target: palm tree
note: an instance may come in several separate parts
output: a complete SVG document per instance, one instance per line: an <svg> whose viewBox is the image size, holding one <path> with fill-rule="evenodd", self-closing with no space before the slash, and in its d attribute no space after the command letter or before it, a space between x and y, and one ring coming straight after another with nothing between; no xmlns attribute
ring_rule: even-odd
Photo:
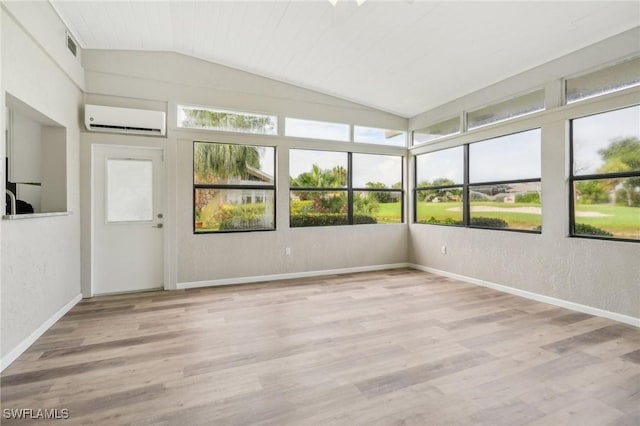
<svg viewBox="0 0 640 426"><path fill-rule="evenodd" d="M317 165L313 163L311 171L302 173L296 178L290 179L290 186L293 187L329 188L346 186L346 169L341 166L337 166L330 170L328 169L322 169Z"/></svg>
<svg viewBox="0 0 640 426"><path fill-rule="evenodd" d="M299 187L310 188L340 188L346 186L346 179L347 175L345 167L337 166L331 169L322 169L317 165L313 163L311 171L302 173L297 177L289 179L291 188ZM313 200L315 211L322 211L339 212L344 206L345 201L342 191L336 193L309 191L304 191L299 193L300 200Z"/></svg>

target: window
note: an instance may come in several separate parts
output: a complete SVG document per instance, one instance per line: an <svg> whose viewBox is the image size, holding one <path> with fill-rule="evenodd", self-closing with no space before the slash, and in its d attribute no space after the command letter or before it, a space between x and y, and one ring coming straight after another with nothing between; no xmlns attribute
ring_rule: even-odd
<svg viewBox="0 0 640 426"><path fill-rule="evenodd" d="M467 113L467 121L469 130L504 121L521 116L540 111L545 109L545 90L542 89L537 91L533 92L495 104Z"/></svg>
<svg viewBox="0 0 640 426"><path fill-rule="evenodd" d="M469 226L512 229L540 232L542 223L541 208L541 129L532 130L469 144L469 185L468 189L469 209Z"/></svg>
<svg viewBox="0 0 640 426"><path fill-rule="evenodd" d="M178 109L178 127L248 133L267 135L277 135L277 117L275 116L238 112L202 107L184 106L179 104Z"/></svg>
<svg viewBox="0 0 640 426"><path fill-rule="evenodd" d="M417 145L423 143L425 143L448 136L454 135L460 133L461 129L460 117L456 117L451 119L437 123L415 131L413 133L413 145Z"/></svg>
<svg viewBox="0 0 640 426"><path fill-rule="evenodd" d="M565 86L566 94L566 101L568 104L635 86L640 85L640 57L620 63L614 66L599 70L579 77L568 79Z"/></svg>
<svg viewBox="0 0 640 426"><path fill-rule="evenodd" d="M541 194L540 129L527 131L416 156L415 223L468 226L472 227L541 232Z"/></svg>
<svg viewBox="0 0 640 426"><path fill-rule="evenodd" d="M463 225L463 195L464 173L464 146L460 146L452 148L428 153L416 156L416 182L414 195L415 205L414 215L416 223L426 223L450 225Z"/></svg>
<svg viewBox="0 0 640 426"><path fill-rule="evenodd" d="M640 105L575 119L571 121L571 220L570 227L572 236L578 236L635 241L640 240Z"/></svg>
<svg viewBox="0 0 640 426"><path fill-rule="evenodd" d="M106 188L107 222L111 223L118 222L128 222L153 221L153 185L152 160L118 159L108 159L106 166Z"/></svg>
<svg viewBox="0 0 640 426"><path fill-rule="evenodd" d="M358 126L354 126L354 141L360 143L367 143L398 146L406 146L406 132L398 130L384 129Z"/></svg>
<svg viewBox="0 0 640 426"><path fill-rule="evenodd" d="M362 154L341 152L302 150L295 149L289 151L290 161L290 227L299 227L356 224L401 223L403 217L402 156Z"/></svg>
<svg viewBox="0 0 640 426"><path fill-rule="evenodd" d="M285 122L285 136L307 138L322 139L340 141L350 141L350 125L346 124L326 122L298 119L286 117Z"/></svg>
<svg viewBox="0 0 640 426"><path fill-rule="evenodd" d="M402 179L403 169L401 156L365 154L353 153L352 157L353 173L353 201L354 223L372 223L370 218L374 219L374 223L403 223L403 186Z"/></svg>
<svg viewBox="0 0 640 426"><path fill-rule="evenodd" d="M270 230L275 229L275 148L271 147L202 142L194 142L194 233Z"/></svg>

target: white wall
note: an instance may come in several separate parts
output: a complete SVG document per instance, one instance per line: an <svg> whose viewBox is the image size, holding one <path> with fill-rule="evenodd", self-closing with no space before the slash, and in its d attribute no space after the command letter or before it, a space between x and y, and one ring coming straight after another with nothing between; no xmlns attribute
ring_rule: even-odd
<svg viewBox="0 0 640 426"><path fill-rule="evenodd" d="M618 242L569 237L569 158L568 121L573 118L640 103L640 88L634 88L564 107L552 108L548 111L446 139L434 144L413 149L414 154L476 141L538 127L542 127L542 210L543 226L541 235L502 231L448 227L433 225L411 224L410 262L419 265L484 281L567 301L634 318L640 318L640 244L631 242ZM448 247L444 256L440 251L441 245Z"/></svg>
<svg viewBox="0 0 640 426"><path fill-rule="evenodd" d="M79 140L78 109L82 101L83 77L80 64L63 55L72 55L61 48L49 48L49 44L59 42L63 47L65 30L49 4L44 2L24 3L2 3L2 114L4 118L4 92L9 93L67 129L67 204L72 214L65 216L1 221L2 236L1 275L1 305L2 361L5 366L8 356L24 345L57 313L80 295L80 257ZM3 171L2 180L5 187Z"/></svg>
<svg viewBox="0 0 640 426"><path fill-rule="evenodd" d="M168 110L168 135L166 139L130 136L82 133L83 231L83 288L85 296L90 294L90 205L89 200L90 146L97 143L149 144L166 147L169 173L168 208L165 225L169 238L169 287L226 279L404 263L407 259L408 224L374 225L288 229L288 147L346 150L366 149L372 152L406 154L406 149L400 148L293 139L284 137L243 135L220 132L191 131L176 128L176 104L181 103L212 106L314 119L402 129L408 127L406 119L294 86L174 53L109 51L83 51L83 62L86 72L86 103L164 110ZM193 140L274 145L278 153L277 230L264 232L194 235L192 222ZM291 256L285 256L285 246L292 249Z"/></svg>

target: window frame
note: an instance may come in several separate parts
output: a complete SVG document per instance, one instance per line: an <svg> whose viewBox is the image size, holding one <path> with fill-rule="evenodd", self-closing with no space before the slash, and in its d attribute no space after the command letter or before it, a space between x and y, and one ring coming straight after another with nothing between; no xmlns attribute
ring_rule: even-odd
<svg viewBox="0 0 640 426"><path fill-rule="evenodd" d="M414 156L413 193L413 223L421 225L436 225L462 228L467 226L468 214L466 204L468 180L467 166L468 166L468 144L463 144L419 154ZM432 186L428 187L420 186L418 180L418 157L421 155L427 155L436 152L459 147L459 146L463 147L463 184ZM418 192L426 190L462 189L462 224L448 224L444 223L440 224L436 223L420 222L418 220Z"/></svg>
<svg viewBox="0 0 640 426"><path fill-rule="evenodd" d="M593 173L582 175L575 175L574 170L574 120L590 117L630 108L640 107L640 103L620 107L602 110L584 115L569 118L569 189L568 193L569 199L569 237L595 240L614 241L640 243L640 239L635 239L585 234L576 234L576 205L574 197L575 195L575 183L582 181L608 179L633 178L640 178L640 171L617 172L609 173Z"/></svg>
<svg viewBox="0 0 640 426"><path fill-rule="evenodd" d="M463 134L463 129L462 114L455 115L456 116L427 125L420 128L411 130L411 147L417 147L439 142L442 139L457 136ZM416 133L420 134L427 129L450 122L452 122L455 120L458 124L458 128L455 132L442 135L434 137L426 141L422 142L416 142Z"/></svg>
<svg viewBox="0 0 640 426"><path fill-rule="evenodd" d="M227 108L191 104L187 103L176 103L176 113L175 117L176 121L176 129L186 131L221 132L231 134L248 135L262 137L275 137L279 136L280 119L279 115L252 111L244 111ZM179 119L180 115L180 111L184 108L207 111L217 113L231 114L248 116L263 117L267 117L274 120L274 133L263 133L247 131L240 129L227 129L208 127L198 127L182 126Z"/></svg>
<svg viewBox="0 0 640 426"><path fill-rule="evenodd" d="M349 123L336 122L294 117L290 116L285 116L283 122L283 136L287 138L298 139L320 140L335 143L353 143L353 124ZM314 135L310 136L298 135L292 135L287 132L287 121L289 120L312 123L335 125L342 126L346 126L347 133L345 139L326 138L324 137Z"/></svg>
<svg viewBox="0 0 640 426"><path fill-rule="evenodd" d="M584 72L567 76L562 79L562 92L563 104L569 106L574 104L627 90L640 86L640 82L637 82L609 90L606 90L603 86L601 91L587 96L578 97L574 99L570 99L569 88L570 82L573 80L579 79L601 73L608 74L614 73L621 67L627 65L632 62L640 61L640 56L635 55L613 63L609 63Z"/></svg>
<svg viewBox="0 0 640 426"><path fill-rule="evenodd" d="M401 210L401 220L398 224L405 224L405 181L404 177L405 159L405 155L387 154L374 154L367 152L359 152L321 149L307 148L294 148L289 148L289 151L294 150L347 153L347 178L346 186L336 187L294 187L289 185L289 228L315 228L329 226L341 226L362 225L364 224L354 222L354 194L357 192L395 192L400 194ZM340 225L291 226L291 192L347 192L347 223ZM384 188L362 188L353 186L353 153L357 154L376 155L395 157L401 158L401 177L402 189ZM396 225L394 224L386 224L377 223L368 225Z"/></svg>
<svg viewBox="0 0 640 426"><path fill-rule="evenodd" d="M480 130L488 127L505 123L510 121L516 119L547 111L547 103L545 87L538 87L538 88L517 94L508 98L504 99L470 110L464 110L464 131L468 132ZM543 104L541 108L536 109L514 115L512 115L496 120L473 126L471 124L471 120L470 116L484 110L489 110L498 106L519 100L538 93L542 93L542 100Z"/></svg>
<svg viewBox="0 0 640 426"><path fill-rule="evenodd" d="M540 182L542 185L542 177L521 179L492 181L470 182L470 145L474 143L478 143L534 130L542 128L538 126L533 127L488 138L470 142L441 149L442 150L463 146L463 183L461 184L432 187L424 187L418 186L417 178L418 174L417 169L417 156L439 151L439 150L429 151L414 156L414 182L413 197L413 223L417 225L427 225L444 226L460 228L483 229L495 231L499 231L514 232L540 235L542 232L542 224L540 230L515 229L511 228L501 228L473 225L471 223L471 215L470 188L475 186ZM423 190L453 189L451 188L462 188L463 192L462 199L462 224L448 224L428 223L418 222L417 213L418 198L417 197L418 191ZM539 144L542 145L542 139Z"/></svg>
<svg viewBox="0 0 640 426"><path fill-rule="evenodd" d="M192 231L193 235L223 234L235 233L258 232L271 232L277 230L277 147L270 145L261 145L219 142L197 140L193 140L191 157L192 159L192 220ZM254 229L222 230L196 231L196 193L198 189L245 190L272 190L274 195L273 198L273 227L268 229ZM254 146L274 149L274 169L273 184L269 185L228 184L200 184L195 182L195 164L194 160L195 150L196 143L203 143L227 145Z"/></svg>

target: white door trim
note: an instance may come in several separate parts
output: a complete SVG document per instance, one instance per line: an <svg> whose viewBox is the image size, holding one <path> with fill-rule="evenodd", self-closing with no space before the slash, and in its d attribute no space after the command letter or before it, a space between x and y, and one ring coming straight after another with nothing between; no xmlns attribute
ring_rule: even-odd
<svg viewBox="0 0 640 426"><path fill-rule="evenodd" d="M168 206L172 204L169 201L170 192L168 187L169 185L166 149L163 147L132 145L128 144L100 144L96 143L91 145L90 160L90 207L91 211L90 218L90 228L91 232L90 239L90 297L95 296L95 255L96 251L95 246L95 230L96 212L94 208L96 195L94 189L96 171L94 165L97 150L104 149L112 149L151 150L160 152L163 160L161 167L161 176L162 208L164 217L163 248L163 284L162 289L171 289L176 287L171 285L171 278L175 273L171 266L172 241L169 235L172 231L174 227L173 223L174 221L173 215Z"/></svg>

